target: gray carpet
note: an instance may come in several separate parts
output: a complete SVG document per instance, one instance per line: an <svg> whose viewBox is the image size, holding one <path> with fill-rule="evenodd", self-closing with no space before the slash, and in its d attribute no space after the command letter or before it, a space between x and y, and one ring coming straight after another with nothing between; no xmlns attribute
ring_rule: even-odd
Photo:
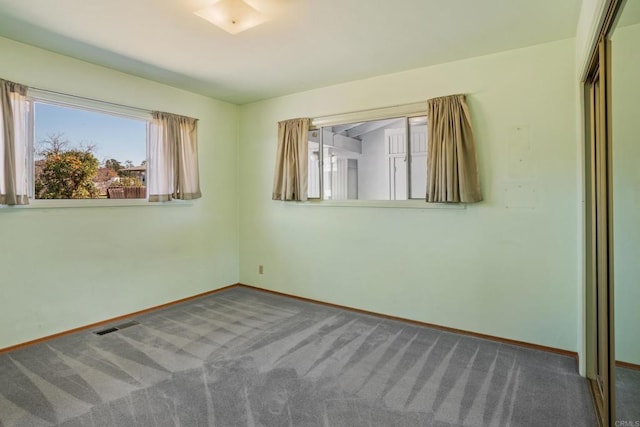
<svg viewBox="0 0 640 427"><path fill-rule="evenodd" d="M0 356L0 426L128 426L309 427L528 426L596 426L596 422L586 380L578 376L574 359L322 306L244 288L235 288L135 318L140 323L100 337L87 330Z"/></svg>
<svg viewBox="0 0 640 427"><path fill-rule="evenodd" d="M616 412L617 420L622 421L632 421L634 426L640 424L640 371L617 367L616 370Z"/></svg>

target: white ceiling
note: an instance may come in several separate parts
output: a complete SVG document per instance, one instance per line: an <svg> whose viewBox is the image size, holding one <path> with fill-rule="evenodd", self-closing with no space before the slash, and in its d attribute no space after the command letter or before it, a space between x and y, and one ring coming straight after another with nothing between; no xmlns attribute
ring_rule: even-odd
<svg viewBox="0 0 640 427"><path fill-rule="evenodd" d="M343 82L563 39L574 37L582 0L245 0L272 18L268 23L232 36L192 13L211 4L216 0L0 0L0 35L80 59L238 104Z"/></svg>

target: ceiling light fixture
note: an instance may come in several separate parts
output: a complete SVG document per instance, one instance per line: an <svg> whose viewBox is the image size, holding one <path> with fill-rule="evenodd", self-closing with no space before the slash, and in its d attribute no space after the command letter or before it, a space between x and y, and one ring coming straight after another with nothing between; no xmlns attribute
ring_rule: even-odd
<svg viewBox="0 0 640 427"><path fill-rule="evenodd" d="M236 34L261 24L268 20L266 16L242 0L221 0L208 7L193 13L210 22L231 34Z"/></svg>

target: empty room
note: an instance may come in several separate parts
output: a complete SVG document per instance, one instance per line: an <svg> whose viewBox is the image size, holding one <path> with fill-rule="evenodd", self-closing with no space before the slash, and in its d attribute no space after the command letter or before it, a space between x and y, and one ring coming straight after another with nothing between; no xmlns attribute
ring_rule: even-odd
<svg viewBox="0 0 640 427"><path fill-rule="evenodd" d="M385 427L390 426L640 426L640 197L639 140L640 0L408 0L386 1L360 0L2 0L0 12L0 427L51 426Z"/></svg>

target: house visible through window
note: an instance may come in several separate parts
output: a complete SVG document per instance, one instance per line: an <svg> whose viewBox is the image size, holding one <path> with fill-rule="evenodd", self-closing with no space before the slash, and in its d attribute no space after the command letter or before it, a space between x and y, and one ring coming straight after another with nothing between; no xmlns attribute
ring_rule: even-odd
<svg viewBox="0 0 640 427"><path fill-rule="evenodd" d="M86 108L58 102L32 98L31 105L31 181L31 199L97 199L114 198L147 199L147 138L149 119L129 116L120 112L110 112L106 103L104 108Z"/></svg>
<svg viewBox="0 0 640 427"><path fill-rule="evenodd" d="M326 200L403 200L424 198L426 193L427 139L427 125L426 116L393 118L349 123L320 127L309 132L309 158L308 197Z"/></svg>

